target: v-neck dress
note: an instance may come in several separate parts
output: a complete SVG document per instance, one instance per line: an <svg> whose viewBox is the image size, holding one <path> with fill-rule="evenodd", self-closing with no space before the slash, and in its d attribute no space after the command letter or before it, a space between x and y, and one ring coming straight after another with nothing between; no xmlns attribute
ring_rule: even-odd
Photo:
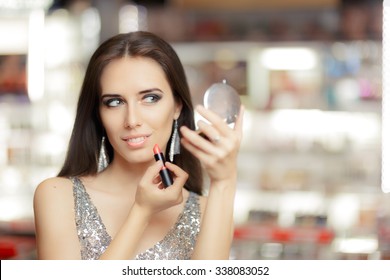
<svg viewBox="0 0 390 280"><path fill-rule="evenodd" d="M137 255L135 259L140 260L185 260L191 257L200 228L200 215L199 196L191 191L182 211L175 224L161 241L157 242L153 247ZM72 177L74 202L75 216L76 227L81 249L81 259L86 260L91 260L98 259L104 252L107 248L112 240L105 227L96 207L93 203L82 182L78 177Z"/></svg>

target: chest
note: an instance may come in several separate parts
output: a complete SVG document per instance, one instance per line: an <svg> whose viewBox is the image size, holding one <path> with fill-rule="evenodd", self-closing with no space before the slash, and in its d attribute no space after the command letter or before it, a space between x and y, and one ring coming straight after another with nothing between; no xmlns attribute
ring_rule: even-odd
<svg viewBox="0 0 390 280"><path fill-rule="evenodd" d="M108 234L111 238L115 238L116 234L118 233L128 217L128 214L134 202L134 195L129 194L127 195L115 195L104 193L106 194L91 191L90 196L91 200L97 211L97 215L100 216L102 223L105 227ZM137 254L151 248L155 244L164 239L164 238L175 225L183 211L185 206L185 201L181 204L167 209L153 215L143 233L141 238L138 243L137 248Z"/></svg>
<svg viewBox="0 0 390 280"><path fill-rule="evenodd" d="M198 196L191 193L184 199L184 203L160 212L153 217L150 221L140 240L137 240L136 254L138 259L189 259L192 253L200 227L200 208ZM111 197L104 194L105 200L101 201L100 195L87 192L79 180L75 180L74 185L75 207L75 217L82 259L98 259L100 255L104 252L122 226L127 217L128 212L131 208L133 201L122 197Z"/></svg>

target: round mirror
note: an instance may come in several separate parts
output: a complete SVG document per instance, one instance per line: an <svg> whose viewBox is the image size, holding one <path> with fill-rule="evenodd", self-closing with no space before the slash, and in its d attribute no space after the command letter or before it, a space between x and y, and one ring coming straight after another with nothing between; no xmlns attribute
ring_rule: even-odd
<svg viewBox="0 0 390 280"><path fill-rule="evenodd" d="M226 80L224 80L220 83L214 83L206 90L203 101L205 108L210 109L221 117L229 124L235 122L240 110L241 103L239 95L235 89L226 83Z"/></svg>

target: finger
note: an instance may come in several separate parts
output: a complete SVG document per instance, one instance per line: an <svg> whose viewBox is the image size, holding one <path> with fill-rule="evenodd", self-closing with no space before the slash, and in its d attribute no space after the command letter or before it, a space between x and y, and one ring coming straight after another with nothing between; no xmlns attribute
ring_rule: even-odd
<svg viewBox="0 0 390 280"><path fill-rule="evenodd" d="M169 171L170 170L174 177L174 181L178 181L181 185L184 185L188 178L188 173L176 165L172 163L168 162L166 162L166 167Z"/></svg>
<svg viewBox="0 0 390 280"><path fill-rule="evenodd" d="M162 161L157 161L147 169L144 175L141 180L141 185L149 185L150 183L154 185L159 185L161 182L159 175L159 172L163 166L163 165Z"/></svg>
<svg viewBox="0 0 390 280"><path fill-rule="evenodd" d="M227 135L231 129L221 117L214 112L210 110L205 108L204 106L198 105L196 107L196 111L203 117L207 120L223 135Z"/></svg>
<svg viewBox="0 0 390 280"><path fill-rule="evenodd" d="M243 130L243 123L245 107L242 104L240 107L240 111L235 123L234 127L234 131L238 132L241 138Z"/></svg>
<svg viewBox="0 0 390 280"><path fill-rule="evenodd" d="M153 178L153 182L152 180L153 184L160 184L162 181L160 176L158 175L157 175Z"/></svg>
<svg viewBox="0 0 390 280"><path fill-rule="evenodd" d="M197 122L199 129L197 132L203 137L204 136L208 140L215 143L219 142L220 138L221 138L220 133L215 127L201 120Z"/></svg>
<svg viewBox="0 0 390 280"><path fill-rule="evenodd" d="M181 202L183 198L183 188L188 178L188 174L183 170L177 166L169 162L166 162L166 168L170 171L174 178L173 180L173 184L167 188L164 188L164 194L167 196L171 197L171 200L176 202L177 203Z"/></svg>
<svg viewBox="0 0 390 280"><path fill-rule="evenodd" d="M195 146L190 142L186 139L182 138L181 141L181 143L186 150L187 150L197 158L198 158L201 162L204 157L204 153L205 154L199 147Z"/></svg>
<svg viewBox="0 0 390 280"><path fill-rule="evenodd" d="M207 166L211 166L219 160L217 159L223 158L223 154L221 155L213 154L204 152L195 146L193 145L185 139L181 139L181 143L186 150L187 150L197 158L201 163L207 167Z"/></svg>
<svg viewBox="0 0 390 280"><path fill-rule="evenodd" d="M146 170L145 175L152 176L154 176L159 173L159 172L163 166L164 165L162 161L160 160L157 161Z"/></svg>
<svg viewBox="0 0 390 280"><path fill-rule="evenodd" d="M180 129L182 136L182 140L184 140L194 147L195 148L190 150L192 150L196 149L201 150L206 153L210 154L218 152L218 151L221 146L222 139L220 139L218 145L214 144L208 140L202 137L196 132L184 126L183 125ZM208 135L205 136L209 137Z"/></svg>

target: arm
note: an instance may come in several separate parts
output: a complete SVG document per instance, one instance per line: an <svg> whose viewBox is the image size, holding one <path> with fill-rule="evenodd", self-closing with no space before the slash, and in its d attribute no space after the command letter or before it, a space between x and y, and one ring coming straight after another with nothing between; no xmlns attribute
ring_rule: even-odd
<svg viewBox="0 0 390 280"><path fill-rule="evenodd" d="M81 259L80 248L74 217L74 212L73 191L69 180L62 178L52 178L41 183L37 188L34 197L34 206L35 222L37 241L38 259ZM161 163L156 163L147 170L140 183L137 190L135 202L131 209L125 222L101 257L100 259L130 259L134 257L140 239L153 214L177 204L181 202L183 198L182 193L182 188L187 177L186 172L178 170L175 174L175 183L167 189L158 189L159 183L152 182L161 167Z"/></svg>
<svg viewBox="0 0 390 280"><path fill-rule="evenodd" d="M210 188L206 206L204 212L200 231L194 251L193 256L194 259L228 259L232 242L234 222L233 218L234 200L236 188L237 172L236 160L241 140L242 134L243 108L241 108L240 114L235 125L234 129L229 128L224 121L211 111L207 110L202 107L198 107L198 112L203 116L210 121L211 125L205 123L201 121L198 123L200 131L210 139L220 136L218 141L209 141L202 138L195 132L183 127L181 131L183 136L182 143L189 151L199 158L210 178Z"/></svg>
<svg viewBox="0 0 390 280"><path fill-rule="evenodd" d="M62 178L50 178L38 185L34 195L34 213L37 248L37 255L38 259L80 259L80 248L74 221L73 198L72 189L70 185L70 181Z"/></svg>
<svg viewBox="0 0 390 280"><path fill-rule="evenodd" d="M137 244L149 222L150 218L150 214L142 210L143 209L136 205L133 205L126 220L124 224L116 235L111 242L104 253L100 256L99 260L110 259L115 260L124 259L122 260L135 258L135 252L137 248Z"/></svg>
<svg viewBox="0 0 390 280"><path fill-rule="evenodd" d="M194 252L192 256L193 259L228 259L232 241L234 224L233 213L235 190L235 179L230 182L222 183L218 186L215 184L210 185L210 190L208 195L206 207L204 211L201 227Z"/></svg>
<svg viewBox="0 0 390 280"><path fill-rule="evenodd" d="M175 178L174 183L168 188L159 188L160 182L154 182L154 178L157 178L162 162L156 162L153 166L149 167L138 186L134 203L125 222L116 235L106 250L99 259L112 259L116 260L123 259L133 259L136 255L136 249L146 227L147 227L151 217L156 213L173 206L181 203L183 199L182 188L188 176L184 171L177 167L173 167Z"/></svg>
<svg viewBox="0 0 390 280"><path fill-rule="evenodd" d="M37 242L38 259L81 259L80 250L80 246L75 225L72 188L69 184L69 180L58 178L53 178L43 182L37 187L34 198L35 223ZM130 259L134 254L137 243L149 221L150 215L135 203L129 213L128 218L105 252L101 255L101 259ZM67 181L67 187L62 180ZM127 246L122 245L127 244Z"/></svg>

